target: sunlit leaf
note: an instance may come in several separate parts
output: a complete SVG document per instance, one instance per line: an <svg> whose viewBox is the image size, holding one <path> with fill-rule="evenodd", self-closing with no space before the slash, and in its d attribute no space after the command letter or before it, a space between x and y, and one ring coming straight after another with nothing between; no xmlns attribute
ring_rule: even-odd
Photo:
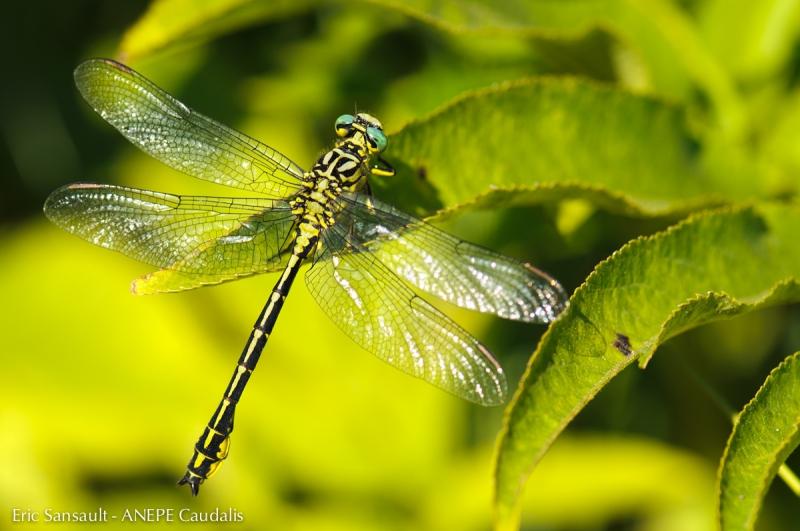
<svg viewBox="0 0 800 531"><path fill-rule="evenodd" d="M126 33L120 46L120 58L124 61L131 61L171 46L185 46L198 43L255 22L287 15L301 10L312 2L298 0L275 0L265 1L241 0L155 0L140 19Z"/></svg>
<svg viewBox="0 0 800 531"><path fill-rule="evenodd" d="M112 515L141 496L171 507L186 497L175 484L234 367L239 351L277 275L241 280L222 287L208 287L188 293L141 298L128 292L129 281L148 267L72 237L41 219L0 238L0 290L15 303L5 318L3 361L8 365L0 374L4 403L0 408L0 426L10 451L19 452L0 475L0 495L16 506L81 508L100 499ZM418 503L422 488L434 488L461 433L460 413L466 404L381 362L362 350L326 318L301 282L294 289L269 344L270 357L262 359L239 410L233 440L238 452L215 477L224 481L209 482L199 507L235 506L254 521L274 520L276 512L292 510L292 501L279 499L281 490L304 488L325 494L362 489L371 496L400 498L409 505ZM364 420L369 419L370 434L363 433ZM308 335L298 349L297 336ZM315 333L306 334L311 321Z"/></svg>
<svg viewBox="0 0 800 531"><path fill-rule="evenodd" d="M718 490L719 498L719 521L722 531L752 530L766 492L779 467L800 443L800 351L785 359L768 377L751 402L747 404L737 418L721 464Z"/></svg>
<svg viewBox="0 0 800 531"><path fill-rule="evenodd" d="M790 95L783 97L778 96L764 118L763 129L762 151L764 158L785 168L784 174L777 185L792 190L796 188L797 177L800 173L800 146L796 140L800 135L800 93L795 91Z"/></svg>
<svg viewBox="0 0 800 531"><path fill-rule="evenodd" d="M800 208L765 204L752 208L729 209L699 215L662 233L633 241L599 265L572 297L570 306L543 337L508 408L496 466L496 499L499 529L514 529L518 516L516 509L521 490L531 471L557 436L583 407L606 383L634 361L644 364L659 345L669 337L709 321L728 318L769 305L800 299L800 249L796 244L796 234L800 227Z"/></svg>
<svg viewBox="0 0 800 531"><path fill-rule="evenodd" d="M710 0L702 4L699 26L711 49L727 69L738 77L749 81L772 74L789 60L800 32L800 3L795 0L763 0L756 2L748 0Z"/></svg>
<svg viewBox="0 0 800 531"><path fill-rule="evenodd" d="M730 174L720 175L705 169L702 150L686 128L681 110L654 98L635 95L595 83L573 79L539 79L510 83L468 94L423 121L413 122L391 137L386 159L395 162L400 171L397 177L385 180L377 187L394 202L425 207L429 210L471 203L481 205L518 204L557 200L564 197L582 197L608 209L630 214L655 215L688 211L696 207L761 194L758 180Z"/></svg>
<svg viewBox="0 0 800 531"><path fill-rule="evenodd" d="M714 481L713 466L702 458L675 447L641 437L583 433L560 437L537 470L536 481L521 499L525 527L533 529L595 529L635 514L644 529L679 529L683 531L706 531L714 509L713 485ZM450 529L462 531L484 531L491 527L491 482L487 481L487 472L490 468L491 454L487 451L478 455L466 454L451 467L441 481L449 488L439 490L425 501L428 529ZM673 477L681 477L681 482L671 481Z"/></svg>

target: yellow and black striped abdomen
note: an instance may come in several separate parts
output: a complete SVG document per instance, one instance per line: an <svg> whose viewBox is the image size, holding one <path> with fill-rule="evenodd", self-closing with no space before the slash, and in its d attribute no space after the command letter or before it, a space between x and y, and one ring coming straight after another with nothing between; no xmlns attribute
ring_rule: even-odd
<svg viewBox="0 0 800 531"><path fill-rule="evenodd" d="M304 245L296 244L292 255L282 275L273 288L270 296L254 325L221 401L196 443L184 477L180 480L178 484L188 484L196 496L201 482L213 475L227 456L230 444L230 435L233 430L235 409L273 329L286 297L303 261L316 244L317 235L313 234L302 239ZM297 239L303 231L299 229Z"/></svg>

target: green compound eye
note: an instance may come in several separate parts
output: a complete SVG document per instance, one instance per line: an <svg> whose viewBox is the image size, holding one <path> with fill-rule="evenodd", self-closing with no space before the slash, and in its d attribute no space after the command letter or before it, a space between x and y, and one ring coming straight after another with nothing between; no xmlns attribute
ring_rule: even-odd
<svg viewBox="0 0 800 531"><path fill-rule="evenodd" d="M387 147L388 141L387 137L380 129L373 127L367 127L367 134L372 144L377 152L382 152Z"/></svg>
<svg viewBox="0 0 800 531"><path fill-rule="evenodd" d="M343 114L336 119L335 126L335 131L338 136L345 136L349 130L355 119L352 115L348 114Z"/></svg>

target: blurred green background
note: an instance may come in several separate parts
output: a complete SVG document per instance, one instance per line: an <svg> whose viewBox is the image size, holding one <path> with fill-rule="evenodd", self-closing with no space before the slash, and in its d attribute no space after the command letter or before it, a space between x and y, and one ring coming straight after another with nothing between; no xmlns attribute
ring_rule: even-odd
<svg viewBox="0 0 800 531"><path fill-rule="evenodd" d="M0 34L3 71L0 102L0 291L1 295L0 447L5 457L0 473L0 528L10 523L10 508L63 510L186 507L201 510L236 508L246 516L241 529L310 530L479 530L491 526L492 454L503 411L472 406L398 372L352 344L315 306L301 281L295 286L238 413L230 457L197 499L176 486L195 440L219 398L241 348L275 278L268 275L186 293L147 297L133 297L127 288L147 267L64 234L45 220L40 209L47 194L61 184L82 179L182 193L236 194L173 172L135 149L91 111L73 87L72 68L90 56L116 56L122 36L149 8L143 2L27 1L5 6ZM577 75L660 96L687 106L690 118L714 124L750 157L771 163L764 175L779 191L800 163L797 135L800 130L800 9L795 2L765 2L766 19L748 18L743 2L686 0L642 9L643 21L680 14L697 34L670 49L654 44L638 57L609 24L576 27L548 36L511 32L494 35L448 32L393 10L365 4L300 8L213 38L199 38L132 60L129 64L197 110L257 137L306 167L331 143L334 117L357 108L380 117L390 134L466 91L506 80L539 75ZM713 528L715 470L731 427L692 373L698 373L738 410L750 398L773 366L800 343L800 312L796 306L772 309L690 332L668 343L645 372L630 367L581 413L534 473L525 495L523 527L532 530L703 530ZM667 227L675 218L642 219L605 212L577 200L555 204L463 213L443 225L454 234L537 264L573 291L599 261L631 238ZM446 309L491 348L515 385L543 329ZM800 520L798 500L778 481L767 498L759 528L779 531ZM699 43L732 80L739 101L730 105L728 89L684 62ZM417 214L426 214L424 198L383 196L379 196Z"/></svg>

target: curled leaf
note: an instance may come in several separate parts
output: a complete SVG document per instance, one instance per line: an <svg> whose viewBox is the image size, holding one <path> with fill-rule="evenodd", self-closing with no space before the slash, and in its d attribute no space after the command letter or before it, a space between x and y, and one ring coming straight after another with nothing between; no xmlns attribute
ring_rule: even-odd
<svg viewBox="0 0 800 531"><path fill-rule="evenodd" d="M582 408L611 379L635 360L646 361L664 339L713 320L726 319L773 304L800 299L800 255L795 236L800 227L800 209L786 206L763 205L747 208L727 209L695 216L669 230L633 241L602 262L574 294L569 307L544 335L507 410L496 463L496 503L498 528L515 529L518 520L517 505L522 488L532 470L558 435Z"/></svg>
<svg viewBox="0 0 800 531"><path fill-rule="evenodd" d="M395 203L420 204L428 210L463 205L493 206L551 201L566 197L581 197L610 210L637 215L659 215L681 213L705 206L762 194L759 181L744 171L737 175L709 171L703 163L703 152L685 124L683 113L679 108L655 98L638 95L585 80L565 78L539 78L501 84L488 89L471 92L424 120L411 123L391 137L387 158L399 168L399 175L379 184Z"/></svg>
<svg viewBox="0 0 800 531"><path fill-rule="evenodd" d="M721 531L752 530L766 492L779 467L800 443L800 351L787 358L773 370L755 396L744 408L737 418L721 462L718 487L718 517Z"/></svg>

